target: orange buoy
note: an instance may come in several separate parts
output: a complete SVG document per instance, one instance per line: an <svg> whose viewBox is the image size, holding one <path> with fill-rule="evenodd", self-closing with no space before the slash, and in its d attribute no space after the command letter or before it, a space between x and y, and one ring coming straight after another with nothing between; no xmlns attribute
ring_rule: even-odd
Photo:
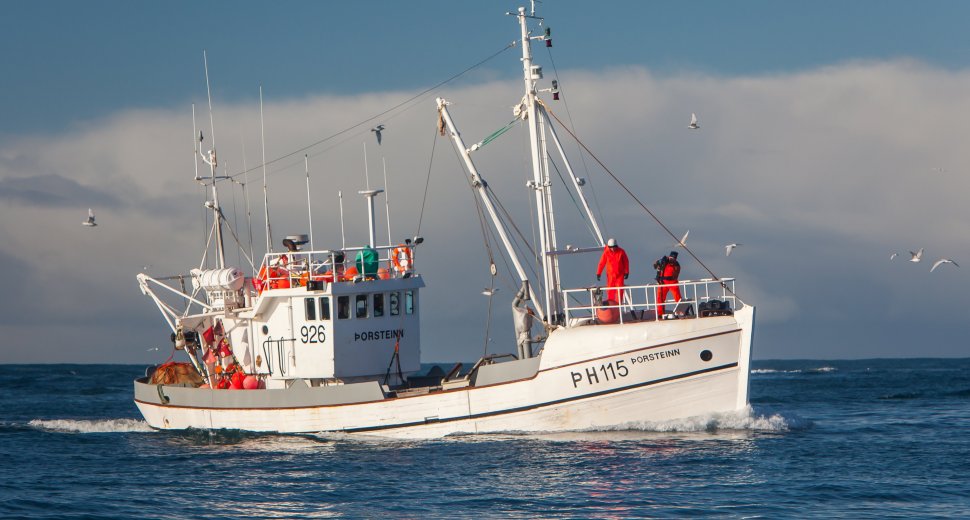
<svg viewBox="0 0 970 520"><path fill-rule="evenodd" d="M596 315L597 321L601 324L616 324L619 320L619 309L615 307L610 307L617 305L617 302L613 300L607 300L602 303L606 307L596 308Z"/></svg>
<svg viewBox="0 0 970 520"><path fill-rule="evenodd" d="M247 375L243 381L243 388L249 390L258 388L260 383L258 378L254 375Z"/></svg>
<svg viewBox="0 0 970 520"><path fill-rule="evenodd" d="M233 374L231 378L230 389L239 390L244 389L245 374L237 371Z"/></svg>
<svg viewBox="0 0 970 520"><path fill-rule="evenodd" d="M343 280L346 281L351 281L355 279L359 272L355 266L351 266L346 269L344 273Z"/></svg>

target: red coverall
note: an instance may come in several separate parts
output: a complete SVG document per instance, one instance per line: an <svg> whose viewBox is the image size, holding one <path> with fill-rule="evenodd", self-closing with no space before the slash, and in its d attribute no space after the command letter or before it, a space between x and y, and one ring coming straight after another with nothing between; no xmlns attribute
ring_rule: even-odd
<svg viewBox="0 0 970 520"><path fill-rule="evenodd" d="M627 255L621 247L617 246L612 248L605 247L598 266L597 273L597 277L601 276L605 266L607 273L607 287L620 287L624 286L624 279L629 273L629 263ZM620 295L619 289L610 289L607 293L607 299L621 304Z"/></svg>
<svg viewBox="0 0 970 520"><path fill-rule="evenodd" d="M666 262L663 267L658 281L662 284L677 284L680 271L680 266L676 259L672 260L668 257ZM668 286L660 286L657 304L661 304L666 301L668 294L673 295L676 302L680 302L682 298L679 289L679 285L672 285ZM658 305L658 316L664 315L664 305Z"/></svg>

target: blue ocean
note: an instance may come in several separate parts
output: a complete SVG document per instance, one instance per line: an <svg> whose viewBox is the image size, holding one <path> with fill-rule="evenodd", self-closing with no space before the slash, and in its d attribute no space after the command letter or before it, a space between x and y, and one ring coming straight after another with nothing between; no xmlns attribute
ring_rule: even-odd
<svg viewBox="0 0 970 520"><path fill-rule="evenodd" d="M751 387L751 411L656 424L632 424L618 431L460 436L427 441L406 441L338 435L273 435L228 431L160 432L148 428L132 403L131 381L145 372L142 365L4 365L0 370L0 518L584 518L803 518L970 517L970 359L878 359L844 361L755 361Z"/></svg>

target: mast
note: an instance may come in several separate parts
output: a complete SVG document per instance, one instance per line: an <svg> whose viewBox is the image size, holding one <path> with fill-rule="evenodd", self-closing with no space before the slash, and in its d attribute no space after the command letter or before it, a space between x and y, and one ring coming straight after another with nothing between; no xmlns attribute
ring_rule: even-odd
<svg viewBox="0 0 970 520"><path fill-rule="evenodd" d="M548 172L548 161L544 138L544 130L537 107L537 94L536 81L542 78L541 66L533 65L531 47L531 39L545 39L544 36L530 37L528 25L528 18L535 18L534 13L527 16L525 7L520 7L517 14L521 31L523 75L525 92L520 105L529 130L533 178L527 185L535 191L536 207L539 237L539 254L544 276L544 297L547 314L551 323L559 322L564 311L559 289L559 278L558 261L555 256L548 254L556 249L551 187Z"/></svg>

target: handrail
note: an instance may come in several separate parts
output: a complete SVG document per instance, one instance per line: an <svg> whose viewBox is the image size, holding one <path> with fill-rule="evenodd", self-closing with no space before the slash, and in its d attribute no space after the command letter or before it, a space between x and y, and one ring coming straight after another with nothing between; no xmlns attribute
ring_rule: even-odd
<svg viewBox="0 0 970 520"><path fill-rule="evenodd" d="M293 251L269 253L265 255L257 275L254 279L257 291L307 285L311 281L338 282L371 279L407 278L415 274L414 261L414 244L371 247L350 247L338 250ZM356 253L372 248L378 253L376 262L377 268L375 272L360 273L357 264ZM400 265L392 260L400 247L406 250L409 261L407 265Z"/></svg>
<svg viewBox="0 0 970 520"><path fill-rule="evenodd" d="M598 309L617 309L619 323L632 319L641 320L657 319L657 308L664 305L666 316L659 316L660 319L671 318L681 308L687 315L700 316L703 304L716 300L727 303L726 310L735 311L744 303L734 295L735 278L720 279L684 280L674 284L654 284L614 287L591 287L563 290L567 326L578 321L585 323L583 319L596 317ZM673 301L657 302L658 292L661 287L679 287L682 298L679 302ZM602 295L611 290L620 291L622 301L612 305L602 305ZM687 308L693 313L686 313ZM689 307L683 308L686 303ZM652 316L646 313L653 312Z"/></svg>

